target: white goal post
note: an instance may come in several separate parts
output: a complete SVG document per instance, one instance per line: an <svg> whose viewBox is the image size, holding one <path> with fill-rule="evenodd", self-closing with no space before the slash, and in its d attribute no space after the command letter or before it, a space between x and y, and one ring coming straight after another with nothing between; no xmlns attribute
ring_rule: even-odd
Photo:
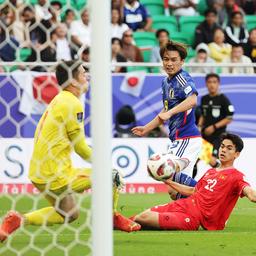
<svg viewBox="0 0 256 256"><path fill-rule="evenodd" d="M91 8L92 39L91 54L91 72L92 80L91 91L91 116L92 132L93 154L93 170L92 203L92 232L93 246L92 248L93 256L108 256L113 255L112 208L112 188L111 167L111 123L112 95L111 82L110 59L110 1L92 0L89 3L89 8Z"/></svg>

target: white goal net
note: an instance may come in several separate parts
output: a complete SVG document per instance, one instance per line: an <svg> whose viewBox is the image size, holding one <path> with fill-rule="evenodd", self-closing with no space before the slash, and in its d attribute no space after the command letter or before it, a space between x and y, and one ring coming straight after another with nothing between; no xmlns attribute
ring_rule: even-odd
<svg viewBox="0 0 256 256"><path fill-rule="evenodd" d="M59 152L54 149L56 144L64 144L68 147L73 148L81 138L74 138L69 146L62 127L73 126L72 121L74 108L70 108L64 119L60 120L55 116L51 118L52 129L56 129L56 135L52 140L40 133L42 128L38 127L38 134L45 150L45 155L40 156L35 168L40 178L50 175L51 179L41 186L34 186L29 178L30 161L33 154L34 142L34 134L39 121L51 100L59 93L60 89L55 74L56 65L62 60L68 61L77 60L84 62L89 62L89 46L91 42L89 21L90 17L86 0L51 1L19 0L17 1L0 1L0 143L0 158L1 162L0 179L0 217L2 225L0 231L0 239L4 240L4 236L10 231L12 234L5 239L4 243L0 243L0 256L22 255L26 256L43 255L53 256L66 255L91 255L94 246L92 228L91 194L90 190L82 193L72 193L74 188L69 186L62 191L58 189L56 178L56 172L52 177L49 173L54 164L62 168L66 168L65 163L60 161L61 157ZM81 106L86 109L85 113L75 112L76 121L80 127L84 125L86 135L89 131L88 104L87 98L84 94L81 98ZM72 162L75 167L88 167L83 159L76 155L72 155ZM76 192L80 192L80 186L90 187L86 182L78 180L76 186ZM88 28L82 36L80 32L82 19L84 24L88 23ZM39 170L45 162L51 162L42 174ZM73 67L67 67L69 77L75 76ZM69 105L69 97L66 102L61 103ZM67 202L62 200L68 196ZM112 229L111 220L108 225ZM55 182L56 188L51 187ZM68 177L61 177L62 181ZM21 219L21 226L17 223ZM35 212L41 209L45 211ZM79 212L79 218L75 215ZM46 113L45 119L49 118ZM31 212L35 214L26 215ZM12 230L17 228L13 234ZM82 185L78 182L86 183ZM75 206L71 207L74 202Z"/></svg>

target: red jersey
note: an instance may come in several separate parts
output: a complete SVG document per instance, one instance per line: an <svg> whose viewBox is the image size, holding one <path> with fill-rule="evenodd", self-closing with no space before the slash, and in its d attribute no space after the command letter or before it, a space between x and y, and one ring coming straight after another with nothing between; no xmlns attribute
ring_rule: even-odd
<svg viewBox="0 0 256 256"><path fill-rule="evenodd" d="M203 227L208 230L221 230L225 228L225 224L231 213L239 197L243 196L242 192L245 186L250 186L244 179L244 175L240 172L234 168L231 168L220 171L216 171L216 169L211 169L206 172L204 176L200 179L195 187L196 191L190 198L195 200L197 208L201 214L201 218L200 222Z"/></svg>

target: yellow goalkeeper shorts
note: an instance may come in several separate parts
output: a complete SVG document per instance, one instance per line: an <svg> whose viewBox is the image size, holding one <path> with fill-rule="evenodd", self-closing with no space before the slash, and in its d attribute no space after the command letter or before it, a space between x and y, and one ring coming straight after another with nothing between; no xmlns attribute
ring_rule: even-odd
<svg viewBox="0 0 256 256"><path fill-rule="evenodd" d="M81 193L90 188L91 188L91 179L92 169L90 168L76 168L74 173L75 173L73 177L70 180L69 184L66 184L62 186L61 187L59 183L56 188L51 184L38 184L33 182L33 185L42 193L44 193L47 200L51 202L52 203L54 203L59 196L63 197L67 194L74 193L72 192Z"/></svg>

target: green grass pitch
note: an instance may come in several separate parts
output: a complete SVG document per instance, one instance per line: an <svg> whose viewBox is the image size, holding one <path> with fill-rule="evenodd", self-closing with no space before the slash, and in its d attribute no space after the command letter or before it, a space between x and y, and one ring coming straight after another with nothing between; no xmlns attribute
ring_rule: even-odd
<svg viewBox="0 0 256 256"><path fill-rule="evenodd" d="M135 233L126 233L119 231L114 231L114 255L119 256L163 256L168 255L183 256L243 256L256 255L256 205L252 204L246 199L240 199L229 220L225 230L212 232L202 230L193 232L171 231L143 231ZM90 254L90 244L88 240L90 236L90 230L87 216L90 203L90 198L83 195L77 199L81 200L81 214L80 219L70 225L54 226L45 228L33 227L27 227L18 231L5 243L0 245L0 256L14 256L18 255L31 256L81 256ZM165 194L144 195L135 194L133 195L120 195L119 209L124 215L129 216L134 214L154 205L166 203L169 197ZM4 215L6 211L12 208L24 212L29 211L35 207L36 200L26 196L8 197L0 195L0 216ZM48 205L45 200L38 200L39 207Z"/></svg>

